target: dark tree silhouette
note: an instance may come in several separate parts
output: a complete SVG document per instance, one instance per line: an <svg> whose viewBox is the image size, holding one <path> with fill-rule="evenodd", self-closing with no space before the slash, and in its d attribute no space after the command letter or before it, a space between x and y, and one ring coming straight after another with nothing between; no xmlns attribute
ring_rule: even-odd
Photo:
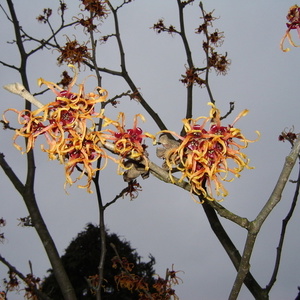
<svg viewBox="0 0 300 300"><path fill-rule="evenodd" d="M89 281L89 277L98 273L98 264L100 257L101 247L100 228L89 223L85 230L79 233L77 237L71 241L70 245L66 249L65 253L62 257L62 262L64 266L76 293L77 299L95 299ZM145 280L151 286L154 281L153 277L154 273L153 265L155 264L155 260L153 256L149 254L149 262L142 262L136 250L132 248L129 242L120 238L117 234L107 232L106 236L107 244L113 244L117 250L120 257L126 257L129 262L135 264L132 272ZM130 292L128 289L116 288L116 283L114 277L121 271L117 268L113 268L112 260L117 255L110 245L107 249L107 257L105 265L105 273L103 295L103 299L139 299L137 292ZM52 298L57 300L64 299L52 270L50 270L50 275L46 277L42 288L45 293Z"/></svg>

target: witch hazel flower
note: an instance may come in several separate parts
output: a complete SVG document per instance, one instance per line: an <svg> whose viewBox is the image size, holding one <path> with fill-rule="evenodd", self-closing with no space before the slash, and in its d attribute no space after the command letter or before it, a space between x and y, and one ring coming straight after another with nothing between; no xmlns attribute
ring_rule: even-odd
<svg viewBox="0 0 300 300"><path fill-rule="evenodd" d="M290 7L290 8L286 18L287 18L288 22L286 24L288 28L285 33L280 43L280 48L283 52L287 52L290 51L290 48L284 48L284 46L283 45L285 40L288 39L289 43L294 47L300 47L300 45L296 45L293 40L291 36L290 31L294 29L297 30L298 36L300 39L300 8L298 5L294 5Z"/></svg>
<svg viewBox="0 0 300 300"><path fill-rule="evenodd" d="M145 118L140 114L135 115L132 128L128 129L125 128L125 114L122 112L120 112L116 120L112 120L108 118L103 119L105 120L104 127L111 125L115 126L115 130L109 129L105 130L103 136L106 140L111 141L114 145L114 152L119 155L120 159L119 163L119 173L122 174L124 173L120 169L128 169L128 165L126 163L126 159L131 159L135 161L143 163L145 167L145 171L149 169L147 155L146 146L144 142L144 138L151 138L154 142L155 138L154 135L143 131L140 127L137 126L138 118L145 122Z"/></svg>
<svg viewBox="0 0 300 300"><path fill-rule="evenodd" d="M26 153L34 148L36 139L40 136L44 136L46 141L46 145L42 144L41 149L46 152L51 160L58 159L65 167L66 184L71 185L85 175L87 176L87 184L79 187L86 188L88 192L92 192L90 188L92 179L98 169L93 168L92 163L101 157L110 158L101 146L104 141L100 132L94 131L96 118L103 118L103 111L96 113L95 104L106 101L107 95L107 91L99 87L97 93L85 93L84 88L84 84L79 84L79 91L76 93L71 90L75 84L78 76L77 69L72 65L68 65L74 70L75 74L73 79L66 90L62 89L56 84L45 80L41 78L38 81L39 85L45 84L56 96L54 101L47 104L34 111L26 110L18 111L14 109L7 109L5 113L12 111L18 114L18 123L23 126L16 131L13 138L15 147L19 150L23 151L22 147L16 143L17 138L24 137L27 139ZM70 176L76 168L81 170L81 174L74 181ZM7 122L4 114L4 120Z"/></svg>
<svg viewBox="0 0 300 300"><path fill-rule="evenodd" d="M240 129L236 128L235 124L240 118L248 113L248 110L243 110L234 121L231 125L225 126L221 125L220 112L213 103L208 103L211 107L210 113L209 117L200 117L196 119L183 119L185 135L181 136L171 131L162 131L173 134L178 139L179 143L177 147L174 147L165 152L165 164L169 170L171 179L174 168L180 171L182 175L180 181L187 179L191 186L191 193L201 195L208 200L221 200L229 194L223 185L222 181L231 181L235 178L240 176L241 171L245 168L251 169L247 155L240 150L247 148L249 142L255 142L245 138ZM205 129L207 122L211 122L209 128Z"/></svg>

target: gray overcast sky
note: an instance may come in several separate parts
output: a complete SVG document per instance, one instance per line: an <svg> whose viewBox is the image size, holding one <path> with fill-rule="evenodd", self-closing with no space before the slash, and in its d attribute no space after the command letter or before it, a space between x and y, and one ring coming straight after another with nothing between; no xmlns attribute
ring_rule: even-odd
<svg viewBox="0 0 300 300"><path fill-rule="evenodd" d="M288 53L280 52L279 42L286 29L286 13L293 2L278 0L254 0L250 1L232 0L202 1L207 12L215 9L215 16L221 17L213 25L223 31L226 39L220 51L227 52L232 62L228 75L224 77L211 74L211 86L218 106L223 112L227 111L229 101L235 101L236 109L226 122L230 123L241 110L248 108L251 112L237 124L249 139L255 138L255 130L262 132L260 141L250 145L246 151L256 169L243 172L241 178L227 184L229 195L222 204L240 215L253 219L267 200L276 182L286 156L290 150L289 144L278 142L277 137L283 129L293 127L299 132L299 74L300 49L294 48ZM146 260L149 252L157 259L156 272L163 275L167 267L183 270L179 275L185 282L175 289L182 300L203 300L226 299L235 278L235 271L224 251L210 229L202 208L191 199L189 194L175 187L161 183L154 178L140 181L143 189L138 198L131 202L127 199L120 200L107 211L106 223L110 230L128 239ZM149 28L160 18L164 18L166 24L178 25L176 5L176 0L136 0L121 11L120 22L128 64L128 69L144 96L172 130L181 130L184 109L185 89L179 82L180 75L184 73L186 61L180 37L165 34L159 35ZM37 174L36 185L36 195L42 212L61 253L77 233L89 222L97 223L98 218L95 197L73 186L69 190L70 195L66 195L63 189L63 167L56 161L48 161L46 155L36 149ZM35 273L42 277L50 266L33 229L18 227L16 219L27 215L24 205L4 174L0 172L1 206L0 216L8 220L4 231L7 239L1 247L1 253L24 273L29 272L28 259L32 261ZM274 262L281 224L291 202L294 186L289 183L281 202L267 221L259 236L251 264L253 274L263 287L268 283ZM281 267L276 284L270 295L271 300L295 299L300 281L300 263L299 210L297 210L288 229ZM15 5L23 28L29 33L43 37L46 27L35 20L44 7L53 7L54 0L16 0ZM30 61L30 83L32 92L40 91L35 82L39 76L51 81L58 81L59 75L65 67L57 67L55 60L58 53L44 50ZM204 61L204 55L201 51L202 37L192 33L200 23L200 11L197 1L186 9L186 22L195 62L201 66ZM25 158L11 145L12 132L0 131L0 151L23 180L26 163ZM18 65L18 54L13 45L5 43L12 38L12 29L1 12L4 25L0 27L1 45L1 60ZM122 178L116 176L116 167L112 164L100 175L105 187L103 195L109 202L123 186ZM118 54L107 44L97 58L107 67L119 67ZM18 97L1 90L0 111L13 107L21 109L23 104ZM128 89L120 80L112 77L104 77L103 86L112 96ZM199 89L194 99L199 99L193 117L208 114L208 97L204 89ZM242 249L246 232L226 221L222 220L234 242ZM113 117L121 109L129 114L143 113L142 108L135 102L125 100L118 108L106 112ZM16 73L0 66L1 85L21 80ZM147 122L142 127L155 134L158 130L146 114ZM247 300L253 298L244 287L240 299ZM110 34L111 27L104 25L100 28L102 34ZM54 98L50 93L40 98L46 103ZM82 71L79 82L91 73L87 69ZM75 0L68 12L71 16L77 7ZM80 36L80 27L67 34ZM6 269L0 265L0 279L6 274ZM91 79L88 83L92 89L95 82ZM126 123L130 126L131 122L129 116Z"/></svg>

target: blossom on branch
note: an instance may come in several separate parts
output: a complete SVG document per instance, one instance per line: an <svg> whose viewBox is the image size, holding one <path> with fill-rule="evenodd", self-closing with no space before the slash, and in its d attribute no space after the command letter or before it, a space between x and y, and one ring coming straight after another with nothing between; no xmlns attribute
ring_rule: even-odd
<svg viewBox="0 0 300 300"><path fill-rule="evenodd" d="M165 164L170 172L170 177L172 178L171 172L174 168L182 172L181 180L187 178L191 186L191 192L202 196L208 200L214 200L218 197L224 198L228 193L221 181L232 181L235 177L239 177L241 171L245 168L250 169L249 160L246 155L240 151L248 146L248 142L254 142L246 139L239 129L234 126L237 120L248 113L248 110L242 111L231 125L225 126L221 125L220 111L216 108L214 104L210 103L211 108L209 117L200 117L196 119L183 119L186 136L181 136L171 131L165 131L179 138L180 144L176 147L171 148L166 151L164 156ZM205 125L209 122L211 122L209 129L205 129ZM198 120L202 120L202 124L198 124ZM234 176L229 178L229 174Z"/></svg>
<svg viewBox="0 0 300 300"><path fill-rule="evenodd" d="M81 0L82 4L84 7L83 11L87 11L89 12L98 18L102 19L107 17L109 13L109 9L108 9L106 1L96 0Z"/></svg>
<svg viewBox="0 0 300 300"><path fill-rule="evenodd" d="M91 192L90 187L91 181L95 173L98 169L93 168L92 163L100 158L110 158L101 146L104 140L100 132L94 131L95 127L95 118L103 118L103 110L97 113L95 109L95 105L106 100L107 96L107 92L98 86L98 93L84 93L84 84L80 84L78 94L71 91L76 82L77 76L77 72L74 66L70 65L71 68L75 70L75 75L66 91L54 83L46 81L40 77L39 82L40 85L44 84L55 93L56 97L54 101L49 103L34 111L25 110L19 111L10 108L5 112L12 111L18 114L18 121L23 127L17 130L13 138L15 147L22 152L22 147L15 142L18 137L25 137L27 141L26 153L34 148L36 138L42 135L45 137L48 147L42 144L41 149L46 152L51 160L58 159L65 167L66 184L71 185L86 174L87 178L87 185L78 187L87 188L88 192ZM81 175L75 180L71 179L71 175L75 168L81 169ZM4 121L7 121L4 115Z"/></svg>
<svg viewBox="0 0 300 300"><path fill-rule="evenodd" d="M106 132L108 133L103 135L104 138L113 142L114 144L114 149L115 153L119 154L121 160L118 166L124 169L128 169L125 162L128 157L137 161L141 161L145 166L145 170L148 170L148 161L147 157L146 146L143 142L143 138L150 138L155 141L155 138L152 134L145 132L139 127L137 125L138 118L145 122L145 118L140 114L135 115L132 129L125 129L125 116L123 112L120 112L116 121L112 120L106 117L104 127L110 125L115 126L116 130L107 129Z"/></svg>
<svg viewBox="0 0 300 300"><path fill-rule="evenodd" d="M90 58L90 55L88 47L83 43L84 44L79 44L79 42L75 39L71 41L68 37L65 46L58 50L60 52L60 56L57 59L59 65L64 64L62 63L73 64L77 64L78 68L80 68L80 65Z"/></svg>
<svg viewBox="0 0 300 300"><path fill-rule="evenodd" d="M6 298L6 292L5 291L1 291L0 294L0 300L5 300Z"/></svg>
<svg viewBox="0 0 300 300"><path fill-rule="evenodd" d="M284 44L285 39L287 38L290 44L294 47L300 47L300 45L297 45L294 43L292 38L290 32L292 29L296 29L298 34L299 39L300 37L300 8L298 5L294 5L292 6L291 6L288 13L286 17L289 22L287 23L286 24L288 28L285 33L280 43L280 48L283 52L287 52L290 51L290 48L284 48L283 44Z"/></svg>
<svg viewBox="0 0 300 300"><path fill-rule="evenodd" d="M179 300L179 298L176 294L173 288L174 285L178 285L179 281L183 282L181 278L177 277L176 273L184 271L174 271L172 266L172 270L167 269L166 274L166 278L164 279L159 276L151 283L145 281L145 277L142 277L133 273L134 265L128 261L126 257L120 258L119 256L115 256L112 260L112 266L116 269L120 266L120 273L114 276L115 280L117 284L118 288L125 288L132 292L137 291L139 294L139 300Z"/></svg>

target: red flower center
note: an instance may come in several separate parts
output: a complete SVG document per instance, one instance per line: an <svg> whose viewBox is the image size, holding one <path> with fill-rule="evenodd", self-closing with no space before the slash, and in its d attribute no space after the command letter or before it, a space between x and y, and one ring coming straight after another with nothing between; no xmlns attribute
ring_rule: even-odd
<svg viewBox="0 0 300 300"><path fill-rule="evenodd" d="M142 136L141 138L142 132L143 132L141 128L137 127L133 129L128 129L127 132L130 136L130 138L133 142L136 141L140 143L142 142Z"/></svg>
<svg viewBox="0 0 300 300"><path fill-rule="evenodd" d="M76 95L68 91L64 90L65 91L62 91L59 93L61 97L64 97L69 99L72 100L76 99L77 97Z"/></svg>
<svg viewBox="0 0 300 300"><path fill-rule="evenodd" d="M71 110L67 111L62 111L61 114L61 118L60 120L63 126L64 126L73 122L74 122L75 119L74 114Z"/></svg>

